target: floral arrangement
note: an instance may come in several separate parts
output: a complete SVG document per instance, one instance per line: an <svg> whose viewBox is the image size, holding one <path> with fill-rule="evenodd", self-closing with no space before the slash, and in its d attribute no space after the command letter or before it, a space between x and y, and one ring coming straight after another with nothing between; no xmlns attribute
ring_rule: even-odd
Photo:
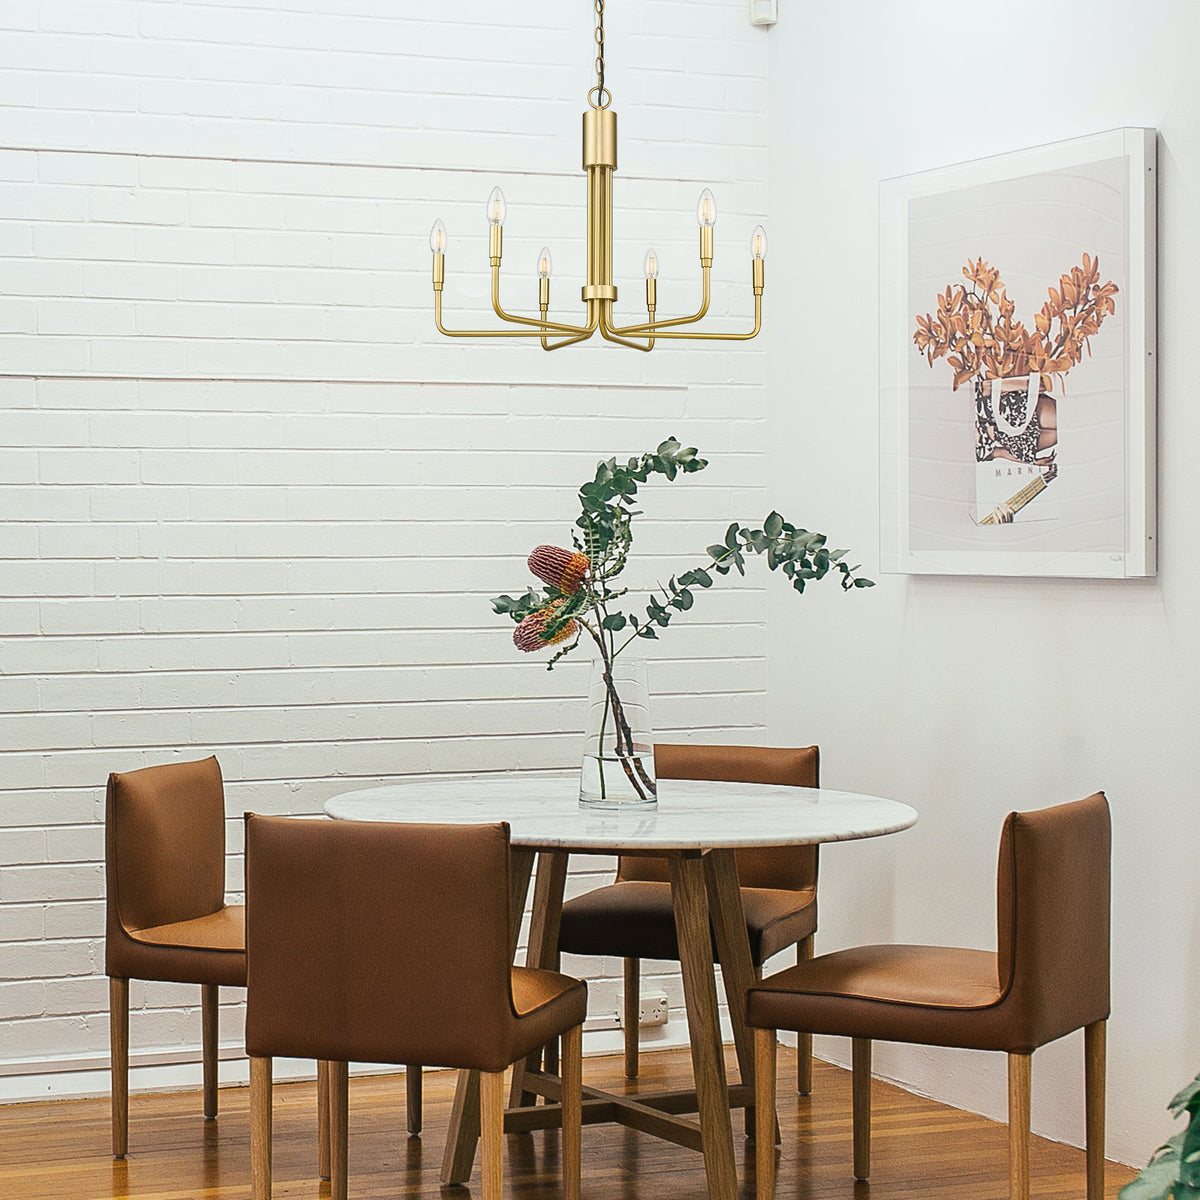
<svg viewBox="0 0 1200 1200"><path fill-rule="evenodd" d="M632 525L639 486L658 474L670 481L706 468L695 447L685 448L670 437L653 450L620 465L615 458L599 461L593 478L578 489L581 511L572 534L573 550L540 545L528 557L529 570L545 585L544 591L532 586L518 598L506 594L492 599L493 609L518 623L512 639L526 653L561 645L548 663L547 670L578 647L586 633L598 650L617 741L618 755L633 757L633 742L612 677L612 662L637 639L656 639L676 615L692 608L698 592L714 586L714 577L735 570L744 575L747 554L763 555L770 569L781 571L801 594L809 582L822 579L831 571L839 575L843 589L871 587L873 581L854 575L858 568L845 562L845 550L828 550L826 535L799 528L772 511L758 529L730 523L722 540L709 546L702 563L667 580L645 598L642 614L625 610L620 603L629 592L615 583L628 561L633 542Z"/></svg>
<svg viewBox="0 0 1200 1200"><path fill-rule="evenodd" d="M1015 307L996 268L980 258L961 268L967 282L948 287L937 298L937 313L917 317L913 337L917 350L925 355L931 367L938 358L946 358L954 373L953 390L971 378L981 382L1040 374L1042 388L1049 391L1054 375L1060 378L1078 363L1106 317L1115 311L1114 297L1119 289L1113 281L1100 282L1099 259L1084 252L1081 264L1060 277L1059 286L1048 288L1048 298L1034 318L1034 332L1013 315Z"/></svg>

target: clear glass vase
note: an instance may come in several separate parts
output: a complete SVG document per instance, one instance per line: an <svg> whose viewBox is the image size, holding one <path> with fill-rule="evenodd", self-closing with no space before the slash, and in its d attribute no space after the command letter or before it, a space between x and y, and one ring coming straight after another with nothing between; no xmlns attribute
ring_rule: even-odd
<svg viewBox="0 0 1200 1200"><path fill-rule="evenodd" d="M657 797L645 658L619 656L613 661L610 674L601 658L593 662L589 689L580 780L579 802L582 807L609 809L657 805Z"/></svg>

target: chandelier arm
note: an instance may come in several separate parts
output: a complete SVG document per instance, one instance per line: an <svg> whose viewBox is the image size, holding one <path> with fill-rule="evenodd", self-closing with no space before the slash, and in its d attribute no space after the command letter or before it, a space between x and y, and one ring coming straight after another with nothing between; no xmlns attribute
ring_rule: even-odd
<svg viewBox="0 0 1200 1200"><path fill-rule="evenodd" d="M645 345L614 335L607 326L601 326L601 332L603 337L610 342L645 352L649 352L653 347L653 338Z"/></svg>
<svg viewBox="0 0 1200 1200"><path fill-rule="evenodd" d="M599 325L599 306L593 302L587 302L588 314L588 322L586 327L582 332L563 339L556 343L551 344L545 335L541 340L542 348L547 351L553 351L561 348L590 338L595 332Z"/></svg>
<svg viewBox="0 0 1200 1200"><path fill-rule="evenodd" d="M665 338L734 341L744 341L753 339L761 331L762 315L762 303L760 295L755 295L755 321L753 329L749 332L737 333L699 332L668 331L660 333L655 329L654 336Z"/></svg>
<svg viewBox="0 0 1200 1200"><path fill-rule="evenodd" d="M643 335L652 334L661 329L693 323L703 319L707 313L710 303L710 268L706 267L702 269L702 300L700 309L692 316L643 323L620 327L612 327L612 332L622 335Z"/></svg>
<svg viewBox="0 0 1200 1200"><path fill-rule="evenodd" d="M550 344L545 336L542 339L542 346L544 350L550 351L554 351L569 345L589 339L594 334L595 328L590 331L566 338L554 344Z"/></svg>
<svg viewBox="0 0 1200 1200"><path fill-rule="evenodd" d="M514 323L535 327L541 332L553 332L577 335L590 332L586 326L563 324L540 319L527 318L507 313L500 304L499 288L500 282L498 265L492 267L492 302L494 311L501 319Z"/></svg>
<svg viewBox="0 0 1200 1200"><path fill-rule="evenodd" d="M545 337L547 330L542 328L507 330L457 330L446 328L443 323L441 293L437 292L435 296L434 314L436 329L443 335L453 337L499 337L503 338L524 337ZM550 326L551 330L556 329L564 329L568 331L575 331L575 327ZM530 321L529 324L537 326L538 322Z"/></svg>
<svg viewBox="0 0 1200 1200"><path fill-rule="evenodd" d="M653 347L654 339L652 335L648 344L643 345L638 342L632 341L620 336L614 332L607 320L606 313L601 312L600 321L600 332L605 339L614 343L645 352L649 352ZM607 310L611 313L611 304Z"/></svg>

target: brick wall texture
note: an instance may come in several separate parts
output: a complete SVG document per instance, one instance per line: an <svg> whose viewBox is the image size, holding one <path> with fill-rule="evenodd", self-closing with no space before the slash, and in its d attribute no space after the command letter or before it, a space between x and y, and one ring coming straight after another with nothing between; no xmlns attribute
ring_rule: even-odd
<svg viewBox="0 0 1200 1200"><path fill-rule="evenodd" d="M108 1044L103 952L103 795L107 772L216 753L227 781L230 894L241 889L241 812L316 813L330 795L405 775L559 769L577 764L587 663L568 661L551 673L517 652L486 598L525 587L528 549L567 538L577 489L601 456L634 454L673 434L713 458L704 475L647 488L632 581L646 584L691 564L731 519L757 520L766 511L763 348L665 347L648 356L600 343L547 354L531 343L444 340L433 330L427 233L438 215L448 224L446 321L471 328L489 322L485 199L494 182L507 191L503 299L518 312L535 309L534 257L544 243L555 253L554 311L573 320L584 272L585 190L579 163L579 122L591 76L593 6L580 0L430 5L391 0L6 0L0 8L0 916L0 1073L14 1080L57 1061L101 1063ZM766 41L737 0L610 4L606 74L621 121L615 256L622 311L637 315L645 246L660 251L659 315L692 312L699 296L695 196L711 184L720 205L711 321L745 327L750 311L746 244L766 205ZM761 741L766 686L763 578L758 576L706 596L653 650L654 722L661 738ZM135 985L132 1044L144 1059L196 1048L199 1032L192 989ZM570 962L593 981L593 1018L613 1014L619 962ZM605 877L611 862L578 863L572 891ZM225 1040L237 1043L239 995L231 992ZM650 967L678 1003L673 972Z"/></svg>

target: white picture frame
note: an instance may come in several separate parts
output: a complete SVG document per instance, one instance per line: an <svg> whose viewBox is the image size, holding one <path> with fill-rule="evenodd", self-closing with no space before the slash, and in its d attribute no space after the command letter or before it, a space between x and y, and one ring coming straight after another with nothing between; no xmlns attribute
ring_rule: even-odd
<svg viewBox="0 0 1200 1200"><path fill-rule="evenodd" d="M885 573L1137 578L1156 574L1155 393L1155 261L1156 133L1153 129L1127 128L891 180L880 185L881 568Z"/></svg>

